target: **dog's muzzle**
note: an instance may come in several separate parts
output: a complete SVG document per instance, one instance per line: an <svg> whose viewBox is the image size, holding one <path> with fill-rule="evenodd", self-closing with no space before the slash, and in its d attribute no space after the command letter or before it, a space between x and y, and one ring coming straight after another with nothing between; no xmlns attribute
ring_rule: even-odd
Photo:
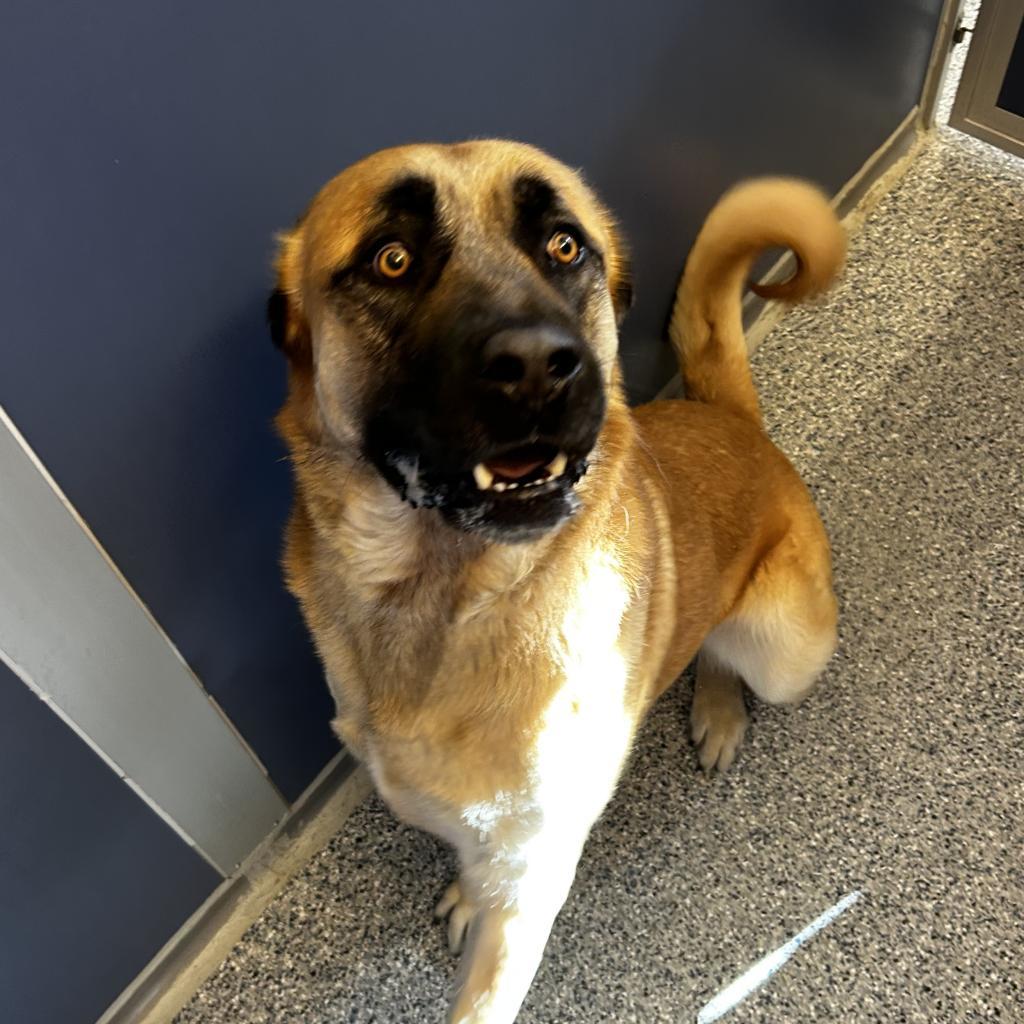
<svg viewBox="0 0 1024 1024"><path fill-rule="evenodd" d="M452 526L507 542L529 541L556 527L580 507L575 487L585 472L604 417L605 399L599 368L587 344L558 326L506 326L488 336L469 365L419 366L410 368L417 384L396 387L371 419L367 435L368 456L403 498L415 506L438 509Z"/></svg>

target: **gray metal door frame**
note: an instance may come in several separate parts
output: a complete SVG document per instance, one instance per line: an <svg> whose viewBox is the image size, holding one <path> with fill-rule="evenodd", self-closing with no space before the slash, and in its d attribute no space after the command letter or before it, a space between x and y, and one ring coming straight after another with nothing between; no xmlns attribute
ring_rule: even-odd
<svg viewBox="0 0 1024 1024"><path fill-rule="evenodd" d="M997 100L1024 14L1024 0L983 0L979 13L950 119L950 126L1024 158L1024 118L998 107Z"/></svg>

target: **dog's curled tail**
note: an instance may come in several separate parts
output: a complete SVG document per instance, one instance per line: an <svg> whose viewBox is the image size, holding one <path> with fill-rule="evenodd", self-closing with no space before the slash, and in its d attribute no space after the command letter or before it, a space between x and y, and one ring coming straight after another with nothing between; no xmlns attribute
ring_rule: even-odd
<svg viewBox="0 0 1024 1024"><path fill-rule="evenodd" d="M841 269L846 251L846 235L824 194L808 183L790 178L766 178L747 181L727 192L709 214L694 244L677 292L669 333L680 361L687 394L692 399L724 406L760 424L760 409L751 377L742 321L742 295L753 261L768 247L786 247L794 252L797 268L792 277L782 282L751 286L760 297L796 302L825 290Z"/></svg>

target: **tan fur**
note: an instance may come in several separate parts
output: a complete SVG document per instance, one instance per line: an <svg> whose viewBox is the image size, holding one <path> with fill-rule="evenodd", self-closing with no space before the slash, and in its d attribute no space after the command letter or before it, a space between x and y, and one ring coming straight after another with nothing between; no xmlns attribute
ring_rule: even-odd
<svg viewBox="0 0 1024 1024"><path fill-rule="evenodd" d="M676 302L669 334L679 356L689 397L727 407L760 423L757 397L751 381L738 294L746 284L752 264L765 249L776 246L791 249L797 259L797 271L788 281L768 285L752 284L753 290L763 297L799 301L826 289L841 269L846 249L845 236L826 197L810 184L790 179L760 179L740 184L724 196L708 218L690 256Z"/></svg>
<svg viewBox="0 0 1024 1024"><path fill-rule="evenodd" d="M573 172L530 147L500 141L448 147L420 146L382 152L343 173L320 193L301 224L283 238L277 272L288 303L289 396L278 421L294 462L296 493L285 558L286 575L317 643L339 711L334 724L342 740L369 765L381 793L399 815L451 841L460 855L461 877L442 903L454 947L473 921L450 1021L496 1024L513 1021L570 883L586 833L611 794L638 724L650 704L702 650L693 728L706 767L728 765L746 723L739 677L766 701L790 701L803 696L835 647L835 611L827 540L807 491L786 459L763 434L738 320L740 295L752 259L765 245L792 245L802 268L785 294L797 298L826 286L842 261L843 236L822 197L799 183L766 180L731 192L708 218L681 287L672 331L694 401L653 403L630 412L624 400L616 360L615 294L625 272L625 257L609 216ZM519 258L497 247L491 225L507 220L508 182L526 168L553 181L607 255L608 287L583 313L584 329L604 371L609 407L588 474L579 485L583 511L540 542L498 545L446 527L435 513L406 506L357 453L361 403L374 360L382 357L334 315L323 291L332 267L349 257L381 181L410 170L432 177L444 198L445 214L463 226L482 280L500 273L500 259Z"/></svg>

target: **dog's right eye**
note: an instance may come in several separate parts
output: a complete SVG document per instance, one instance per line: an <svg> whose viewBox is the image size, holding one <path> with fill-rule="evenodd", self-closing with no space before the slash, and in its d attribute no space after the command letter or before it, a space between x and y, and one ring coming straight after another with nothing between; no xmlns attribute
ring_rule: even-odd
<svg viewBox="0 0 1024 1024"><path fill-rule="evenodd" d="M401 242L391 242L381 248L373 259L373 268L376 274L385 280L394 280L400 278L407 272L412 261L412 254Z"/></svg>

